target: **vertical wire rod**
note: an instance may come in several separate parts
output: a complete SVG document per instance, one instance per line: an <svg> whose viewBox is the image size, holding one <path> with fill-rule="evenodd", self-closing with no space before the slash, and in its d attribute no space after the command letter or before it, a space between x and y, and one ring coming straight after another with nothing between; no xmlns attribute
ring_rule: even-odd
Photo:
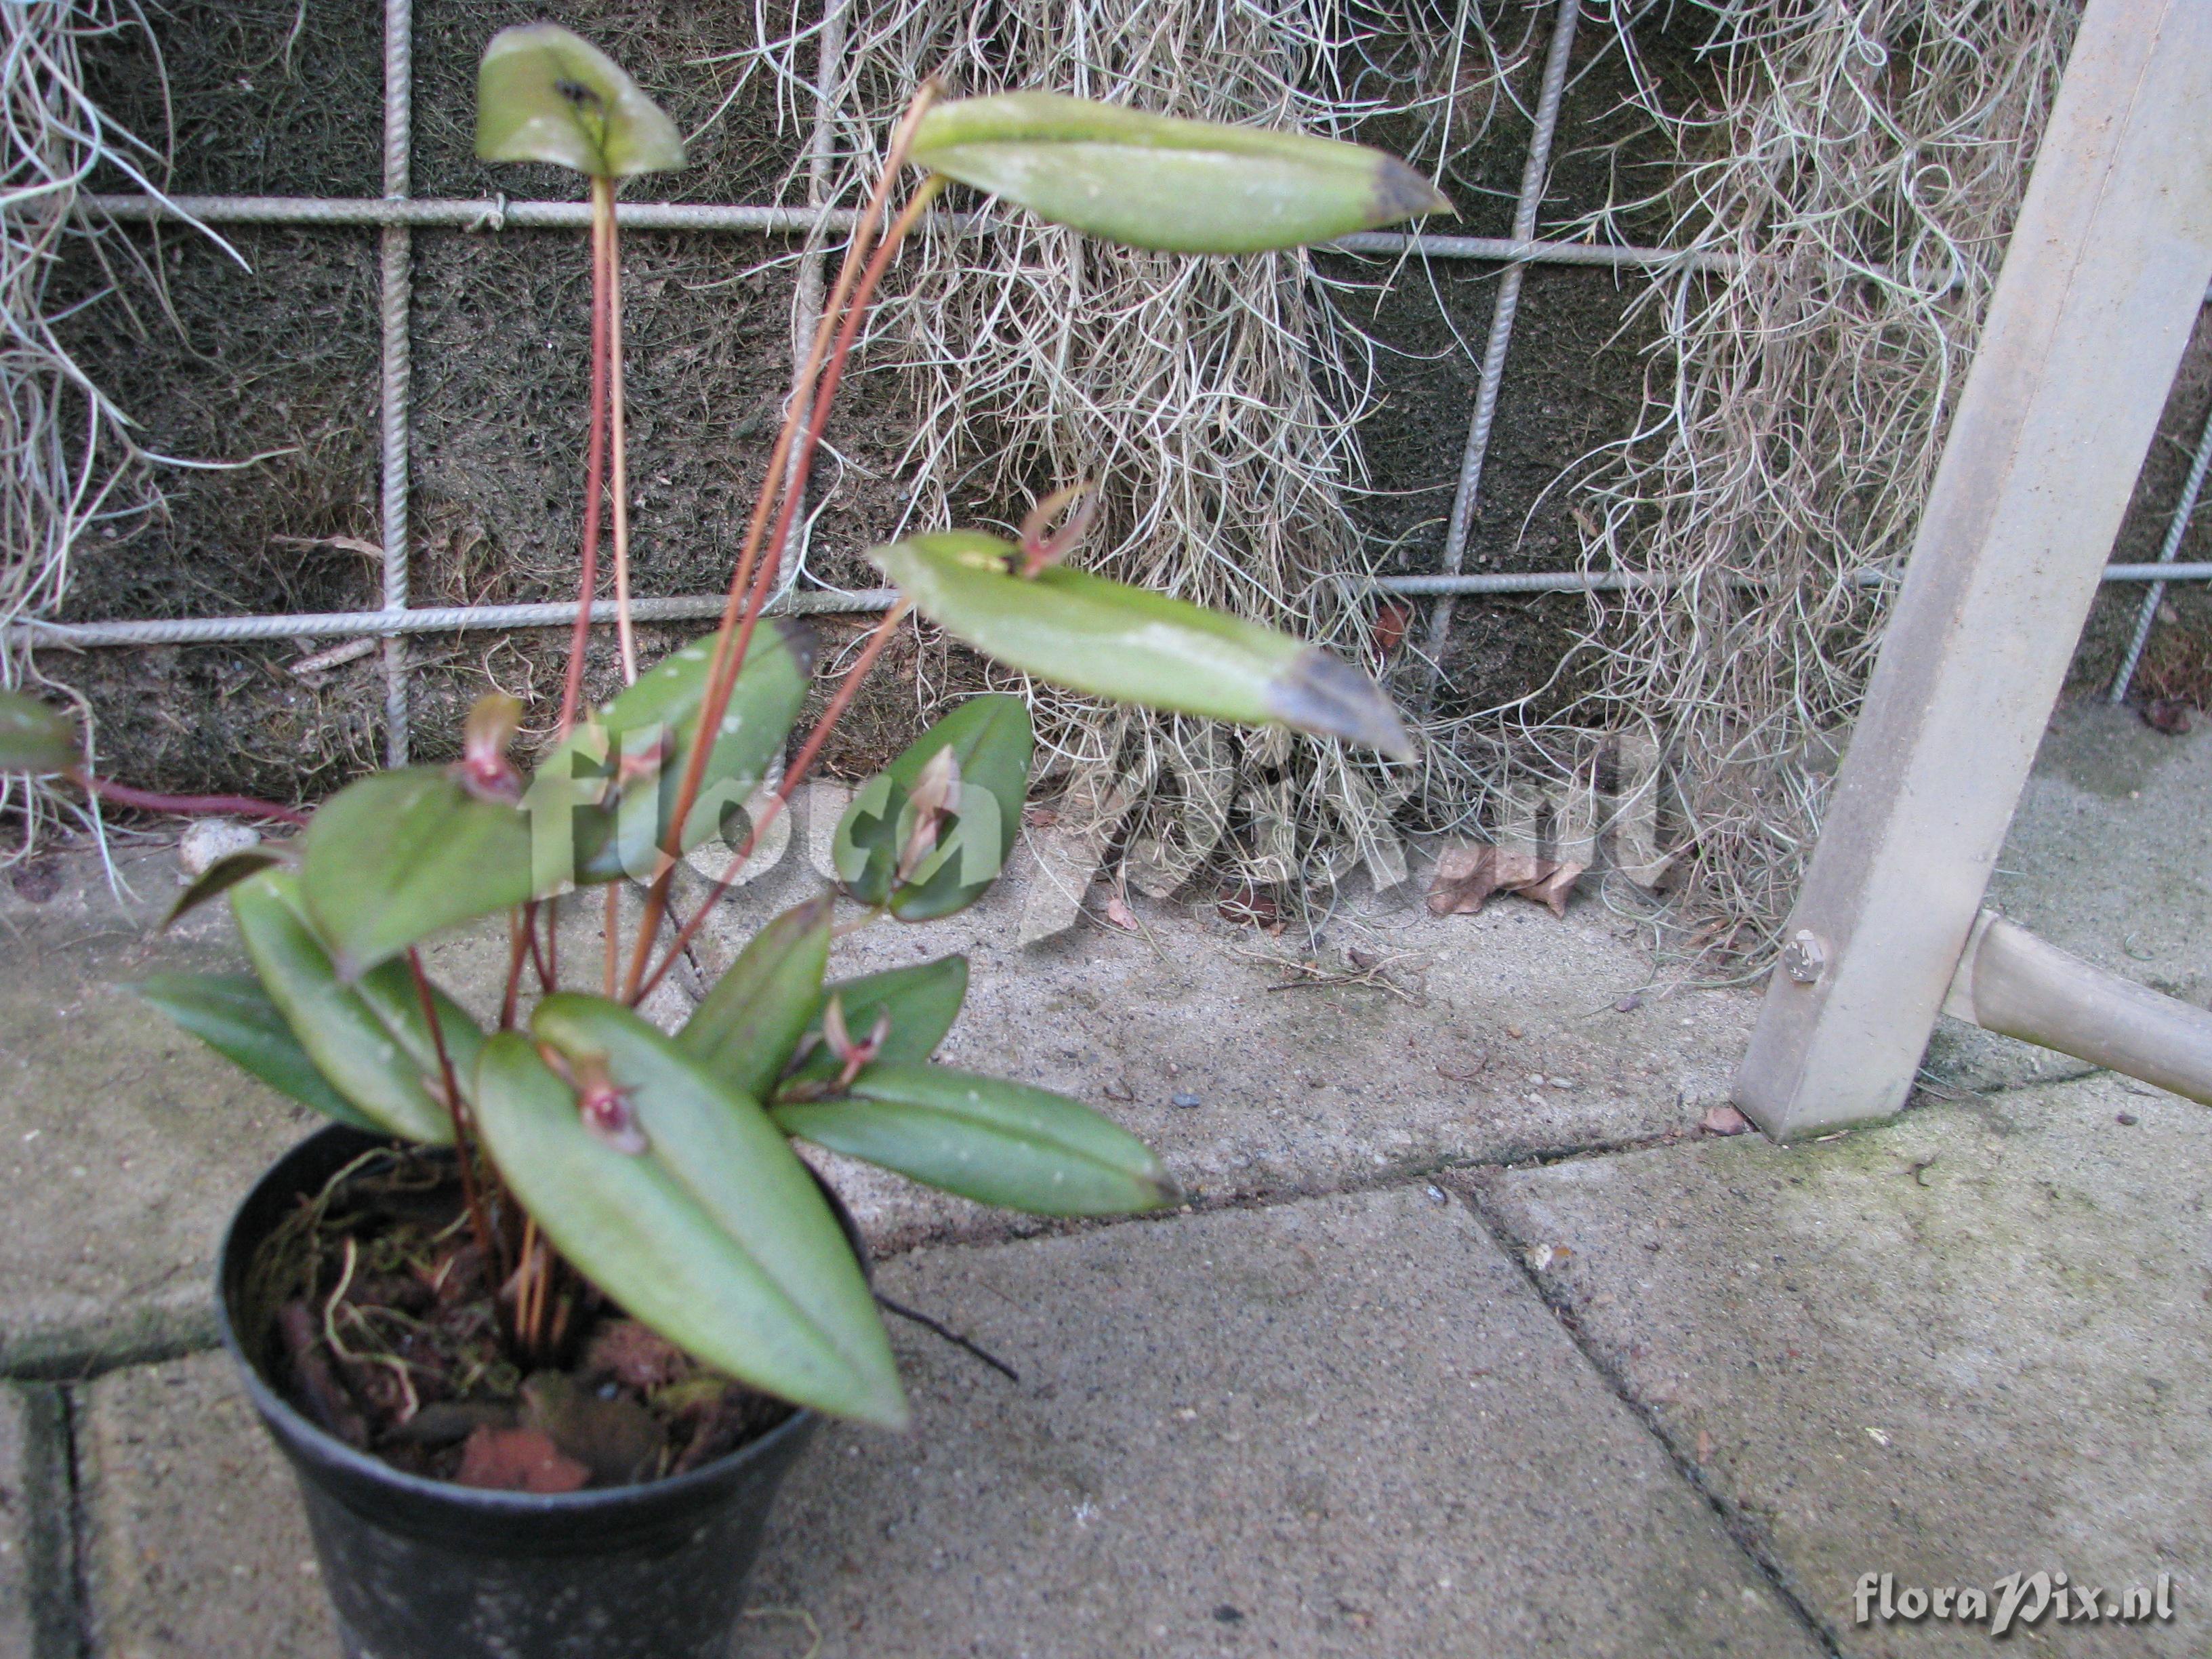
<svg viewBox="0 0 2212 1659"><path fill-rule="evenodd" d="M1443 557L1443 574L1455 575L1462 571L1522 286L1523 267L1516 263L1501 275L1481 365L1476 398L1455 489ZM1579 12L1580 0L1561 0L1550 44L1513 227L1514 240L1532 242L1548 178L1550 158ZM1438 598L1431 611L1426 648L1431 667L1422 708L1431 707L1441 680L1443 652L1449 634L1455 600L1449 593Z"/></svg>
<svg viewBox="0 0 2212 1659"><path fill-rule="evenodd" d="M405 610L409 600L410 398L410 395L411 229L403 223L385 227L381 234L381 531L384 609ZM385 104L384 191L387 200L407 198L411 187L411 0L386 0L385 10ZM410 744L409 650L405 635L392 635L381 642L385 672L387 761L393 766L406 764Z"/></svg>
<svg viewBox="0 0 2212 1659"><path fill-rule="evenodd" d="M826 206L832 185L836 149L836 102L844 73L848 12L846 0L830 0L818 35L815 110L807 155L808 204L817 217L801 256L795 290L793 335L793 401L800 424L806 421L811 388L799 384L825 302L825 240L835 227ZM808 517L803 499L793 520L793 533L781 556L776 592L787 592L798 579L808 538ZM800 457L795 445L787 461L786 486L796 477Z"/></svg>
<svg viewBox="0 0 2212 1659"><path fill-rule="evenodd" d="M2212 412L2209 410L2192 463L2156 562L2163 565L2175 562L2209 471L2212 471ZM2130 646L2109 692L2109 701L2116 705L2125 702L2166 591L2166 581L2154 581L2142 599Z"/></svg>

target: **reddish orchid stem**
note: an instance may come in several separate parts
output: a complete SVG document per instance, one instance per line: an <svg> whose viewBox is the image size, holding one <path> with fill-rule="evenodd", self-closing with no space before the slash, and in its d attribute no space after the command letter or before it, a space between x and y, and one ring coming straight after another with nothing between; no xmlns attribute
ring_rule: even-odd
<svg viewBox="0 0 2212 1659"><path fill-rule="evenodd" d="M87 773L77 773L75 779L89 794L140 810L185 816L226 815L274 820L303 827L310 822L309 814L300 810L247 797L229 795L172 795L142 790Z"/></svg>
<svg viewBox="0 0 2212 1659"><path fill-rule="evenodd" d="M619 930L620 921L619 895L622 883L617 881L607 883L603 912L604 951L604 994L611 1000L616 995L619 979L620 950Z"/></svg>
<svg viewBox="0 0 2212 1659"><path fill-rule="evenodd" d="M718 730L743 666L754 626L771 585L797 500L802 498L816 444L830 409L821 380L834 392L836 373L825 369L833 329L841 313L864 312L889 256L882 252L865 268L874 275L862 290L862 271L896 179L922 117L938 95L933 81L918 91L895 132L881 176L856 227L830 301L825 307L769 459L719 626L697 732ZM635 1000L663 916L684 825L703 785L710 744L694 743L662 848L660 865L650 886L630 967L627 995ZM769 514L779 501L786 503L774 553L762 560L761 552ZM919 213L902 214L887 250L893 252ZM805 446L787 468L804 416L807 415ZM917 196L924 202L943 185L933 179ZM839 331L847 349L858 325ZM811 386L812 397L799 396L798 388ZM750 598L740 628L739 607Z"/></svg>
<svg viewBox="0 0 2212 1659"><path fill-rule="evenodd" d="M510 912L510 951L499 1020L499 1030L514 1030L518 1012L522 976L534 941L532 935L532 906L526 905Z"/></svg>
<svg viewBox="0 0 2212 1659"><path fill-rule="evenodd" d="M592 198L595 218L605 221L597 252L604 270L608 327L609 419L611 453L611 520L618 653L625 684L635 683L637 674L629 589L629 537L623 349L623 301L618 222L615 216L615 182L611 179L594 179Z"/></svg>
<svg viewBox="0 0 2212 1659"><path fill-rule="evenodd" d="M764 807L726 870L690 920L681 926L659 964L627 1000L634 1006L654 988L689 945L705 917L730 890L769 825L775 820L811 769L823 749L911 605L903 598L887 611L872 632L860 656L848 672L775 795Z"/></svg>
<svg viewBox="0 0 2212 1659"><path fill-rule="evenodd" d="M558 989L558 921L559 898L556 895L540 902L543 923L538 935L543 942L543 955L538 963L541 988L549 994Z"/></svg>
<svg viewBox="0 0 2212 1659"><path fill-rule="evenodd" d="M842 374L876 289L909 233L944 182L933 177L911 199L883 240L854 289L830 355L816 387L801 448L781 500L781 509L750 588L747 605L736 633L731 657L741 665L766 603ZM641 931L633 952L625 999L634 1004L651 988L641 977L664 912L675 865L674 854L664 848L665 861L647 891ZM680 793L670 836L673 843L687 817L696 788L688 788ZM880 653L881 644L872 641L869 653L848 678L857 679ZM804 779L804 768L796 764L786 773L786 793ZM816 753L826 728L818 726L803 755ZM704 745L695 745L694 773L702 769ZM710 715L717 722L727 702L726 693ZM902 602L887 620L903 615L908 606ZM655 983L666 969L665 963L651 977ZM699 730L714 729L703 714Z"/></svg>
<svg viewBox="0 0 2212 1659"><path fill-rule="evenodd" d="M604 249L605 230L595 214L591 241L592 289L591 336L591 392L578 613L573 628L556 737L565 738L572 728L579 702L588 642L590 611L596 592L608 432L610 310Z"/></svg>
<svg viewBox="0 0 2212 1659"><path fill-rule="evenodd" d="M517 1341L529 1352L534 1354L539 1346L532 1295L538 1279L538 1231L535 1218L526 1212L521 1244L515 1274L515 1317Z"/></svg>
<svg viewBox="0 0 2212 1659"><path fill-rule="evenodd" d="M405 955L421 1010L430 1031L439 1063L454 1138L455 1151L465 1206L478 1247L483 1250L488 1266L503 1268L502 1258L476 1178L467 1115L430 987L417 950L410 947Z"/></svg>

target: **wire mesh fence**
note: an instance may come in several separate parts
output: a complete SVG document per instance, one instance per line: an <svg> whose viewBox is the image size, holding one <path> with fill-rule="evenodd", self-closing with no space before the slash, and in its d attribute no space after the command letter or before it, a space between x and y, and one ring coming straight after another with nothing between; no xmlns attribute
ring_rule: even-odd
<svg viewBox="0 0 2212 1659"><path fill-rule="evenodd" d="M108 619L69 623L40 619L33 605L7 617L6 649L230 641L293 637L376 639L384 665L384 748L391 761L410 752L410 692L422 670L407 647L410 635L554 625L574 619L572 604L417 605L410 576L411 232L428 228L495 235L583 228L590 210L580 202L413 194L413 17L410 0L386 0L380 196L165 195L148 181L137 194L89 194L82 173L69 184L69 210L83 223L181 222L214 232L232 225L355 228L373 236L379 252L380 604L360 610ZM1509 373L1524 270L1542 265L1634 271L1679 295L1698 276L1732 281L1758 251L1712 241L1666 247L1605 238L1593 223L1581 240L1549 240L1537 234L1577 24L1588 11L1580 0L1546 0L1542 72L1509 236L1376 233L1343 239L1341 251L1389 258L1413 270L1427 261L1483 263L1499 268L1488 327L1474 357L1479 369L1451 502L1431 574L1358 578L1363 593L1437 597L1421 645L1428 663L1441 665L1460 598L1486 594L1652 592L1685 585L1665 570L1595 561L1572 570L1469 571L1466 567L1499 391ZM799 307L819 285L820 258L853 221L829 183L837 165L866 161L853 142L854 58L897 20L858 19L860 39L848 41L848 5L836 4L812 31L813 73L795 82L814 100L803 158L809 181L805 204L624 202L618 213L634 231L793 239L799 249ZM796 562L780 608L813 611L881 608L881 592L808 590ZM714 615L720 596L678 594L640 600L640 618L671 621ZM988 212L934 216L939 239L1006 237L1012 228ZM2203 580L2212 568L2177 561L2144 568L2111 566L2108 580L2161 582ZM1910 276L1932 295L1964 279L1956 273L1931 280L1916 269ZM1871 569L1845 583L1875 588L1888 577ZM1758 576L1731 571L1723 584L1757 587ZM1853 273L1880 283L1888 273L1876 264ZM593 605L594 622L611 619L611 605Z"/></svg>

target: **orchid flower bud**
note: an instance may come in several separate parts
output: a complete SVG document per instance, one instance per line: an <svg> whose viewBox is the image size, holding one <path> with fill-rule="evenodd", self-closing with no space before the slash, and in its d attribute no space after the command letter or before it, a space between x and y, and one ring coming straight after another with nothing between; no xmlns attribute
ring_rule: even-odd
<svg viewBox="0 0 2212 1659"><path fill-rule="evenodd" d="M604 1055L586 1055L574 1060L571 1066L581 1121L588 1133L617 1152L635 1156L648 1152L649 1143L628 1096L612 1079Z"/></svg>
<svg viewBox="0 0 2212 1659"><path fill-rule="evenodd" d="M522 775L505 752L520 728L522 707L518 699L495 691L477 700L463 726L463 759L452 769L453 775L470 793L480 799L511 805L520 801L523 787Z"/></svg>
<svg viewBox="0 0 2212 1659"><path fill-rule="evenodd" d="M923 768L908 797L915 818L896 866L894 885L908 881L937 847L945 823L960 811L962 787L957 757L949 744L933 754Z"/></svg>
<svg viewBox="0 0 2212 1659"><path fill-rule="evenodd" d="M1057 562L1082 539L1097 512L1098 498L1092 481L1084 480L1051 493L1036 503L1024 520L1021 531L1021 562L1016 574L1031 579L1045 567ZM1047 536L1046 529L1055 514L1077 501L1080 502L1057 532Z"/></svg>
<svg viewBox="0 0 2212 1659"><path fill-rule="evenodd" d="M880 1012L866 1041L856 1042L852 1040L845 1020L841 998L834 994L824 1006L821 1033L825 1045L840 1061L840 1073L829 1092L842 1091L878 1054L891 1027L889 1009Z"/></svg>

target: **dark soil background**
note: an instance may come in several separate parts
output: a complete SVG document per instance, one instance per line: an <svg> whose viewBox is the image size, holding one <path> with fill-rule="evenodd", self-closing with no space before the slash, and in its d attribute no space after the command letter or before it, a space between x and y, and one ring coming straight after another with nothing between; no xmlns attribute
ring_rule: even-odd
<svg viewBox="0 0 2212 1659"><path fill-rule="evenodd" d="M2200 313L2112 552L2114 562L2150 562L2158 558L2212 404L2212 309ZM2212 711L2212 584L2194 580L2168 586L2134 683L2134 696L2142 700L2169 698L2190 704L2201 714ZM2068 691L2072 696L2104 696L2121 665L2136 624L2145 589L2140 583L2107 583L2098 598L2069 675ZM2201 502L2175 556L2181 562L2212 562L2212 501Z"/></svg>
<svg viewBox="0 0 2212 1659"><path fill-rule="evenodd" d="M226 233L251 270L190 231L131 228L123 250L69 271L72 298L114 290L70 320L68 341L86 368L143 422L147 447L164 454L254 465L164 473L160 516L79 550L66 620L373 609L381 591L378 561L327 538L377 543L378 237L368 229L242 228ZM414 237L412 603L420 605L557 600L573 592L585 434L589 288L582 232L417 230ZM718 592L726 582L789 383L794 239L653 234L624 240L635 590L642 595ZM381 32L371 7L251 0L171 5L155 15L174 117L173 191L359 197L380 190ZM314 798L375 763L381 744L382 668L373 657L303 678L289 666L330 641L90 652L62 673L92 701L105 769L147 787ZM485 167L470 153L474 70L484 39L504 24L548 16L585 30L634 67L687 131L713 116L735 71L700 61L739 51L751 40L750 15L723 3L554 6L426 0L416 7L416 193L580 198L580 182L552 168ZM415 753L421 759L450 755L465 706L494 684L517 693L558 687L558 635L529 631L416 637ZM801 143L759 75L696 143L684 172L635 182L633 198L773 202ZM831 435L854 468L822 470L840 485L816 526L817 569L857 578L857 550L889 530L896 499L869 470L883 458L869 423L842 421ZM166 125L155 58L143 35L114 39L92 64L92 94L128 126L158 138ZM615 685L611 630L596 631L588 676L595 693ZM847 770L870 770L884 754L842 753ZM663 650L683 634L646 629L641 644Z"/></svg>
<svg viewBox="0 0 2212 1659"><path fill-rule="evenodd" d="M1595 448L1632 431L1641 400L1647 332L1623 325L1623 313L1643 281L1638 272L1541 264L1527 267L1465 557L1469 573L1574 569L1581 546L1562 474ZM1341 308L1384 349L1378 366L1384 402L1360 431L1372 491L1352 502L1353 515L1394 572L1424 573L1438 569L1502 267L1443 260L1405 265L1381 294L1345 294ZM1577 33L1537 235L1559 236L1583 216L1662 189L1672 150L1627 100L1633 88L1629 64L1612 30L1587 25ZM1446 715L1490 708L1546 683L1589 617L1587 602L1577 595L1465 596L1457 601L1437 711ZM1512 83L1518 103L1499 100L1482 136L1446 175L1459 222L1438 228L1468 235L1510 236L1537 100L1546 41L1540 33ZM1674 102L1688 102L1711 74L1697 62L1690 28L1648 27L1638 34L1641 66ZM1648 210L1622 211L1611 234L1637 243L1658 244L1666 221ZM1323 256L1323 270L1340 280L1375 282L1391 274L1388 262ZM1403 122L1377 122L1365 138L1388 148L1404 145ZM1579 682L1564 677L1538 710L1566 700ZM1431 599L1420 599L1413 637L1425 639Z"/></svg>
<svg viewBox="0 0 2212 1659"><path fill-rule="evenodd" d="M250 271L192 232L130 228L97 264L86 243L63 282L73 297L113 290L70 320L68 343L163 454L252 465L164 472L162 514L78 550L67 620L352 609L378 602L377 562L330 538L377 541L377 235L368 229L240 228L228 233ZM588 287L581 232L416 233L413 603L459 605L567 598L574 568L584 433ZM625 240L636 591L644 595L719 591L727 574L788 383L794 239L637 234ZM380 188L381 35L374 7L333 0L181 0L152 9L168 100L144 36L116 36L94 56L91 93L127 125L156 141L172 134L176 191L363 196ZM147 787L313 799L377 762L383 671L374 656L303 678L291 665L331 641L49 653L48 671L88 694L106 769ZM1562 473L1635 422L1649 339L1621 324L1635 274L1541 265L1528 270L1468 556L1470 570L1571 568L1579 543ZM1380 406L1361 428L1370 483L1353 516L1392 570L1436 568L1499 275L1497 266L1329 257L1318 262L1346 315L1377 340ZM726 0L546 4L526 0L418 0L414 187L420 195L579 198L580 183L552 169L483 167L469 154L475 61L494 28L543 15L580 27L632 67L686 131L708 120L729 88L754 21ZM1540 234L1661 186L1669 153L1626 104L1629 70L1611 30L1590 27L1580 37ZM1579 596L1462 599L1447 655L1443 714L1492 707L1547 682L1589 615ZM858 552L892 526L901 496L890 468L905 410L854 401L840 417L811 568L830 580L873 586ZM534 630L416 637L416 754L449 755L465 706L489 687L550 693L560 673L557 635ZM688 170L634 183L630 195L707 201L775 200L804 138L760 74L695 143ZM909 738L933 695L976 678L976 665L941 645L901 641L830 760L847 775L872 770ZM2212 392L2212 331L2199 328L2114 556L2154 558ZM1504 100L1446 179L1466 233L1507 234L1529 133L1527 117ZM2212 593L2196 583L2173 589L2144 669L2147 689L2212 702ZM1638 36L1644 70L1685 104L1703 83L1688 21L1662 19ZM2101 686L2123 651L2140 589L2102 596L2074 669L2077 687ZM611 630L597 630L588 672L595 693L615 684ZM1609 234L1656 242L1660 219L1626 211ZM1535 103L1541 38L1514 84L1523 106ZM1360 137L1403 149L1420 135L1380 122ZM2212 558L2212 526L2199 524L2181 556ZM825 620L829 662L856 624ZM1577 686L1565 676L1542 702L1562 702ZM641 630L656 653L681 635Z"/></svg>

